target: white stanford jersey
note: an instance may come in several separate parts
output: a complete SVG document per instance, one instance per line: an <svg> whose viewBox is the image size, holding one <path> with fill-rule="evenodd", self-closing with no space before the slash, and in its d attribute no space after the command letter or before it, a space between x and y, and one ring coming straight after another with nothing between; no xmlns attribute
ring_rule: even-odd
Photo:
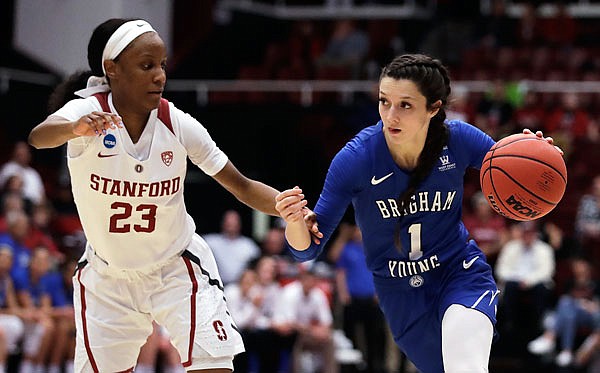
<svg viewBox="0 0 600 373"><path fill-rule="evenodd" d="M74 198L88 243L97 255L113 268L141 270L155 266L182 252L191 239L196 226L185 210L183 191L188 155L193 162L209 175L214 175L225 166L227 159L212 140L205 128L190 116L177 109L167 101L162 99L159 109L152 111L139 143L146 142L148 149L137 152L125 128L108 129L106 135L69 140L69 154L68 161ZM116 113L109 93L103 93L84 99L72 100L53 115L75 120L94 110Z"/></svg>

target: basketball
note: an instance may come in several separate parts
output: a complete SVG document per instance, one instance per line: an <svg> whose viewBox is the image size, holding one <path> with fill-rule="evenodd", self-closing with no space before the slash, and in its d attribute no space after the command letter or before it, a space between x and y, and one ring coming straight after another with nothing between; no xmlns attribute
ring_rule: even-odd
<svg viewBox="0 0 600 373"><path fill-rule="evenodd" d="M538 137L534 134L515 134L500 140L489 150L484 158L480 172L480 180L481 188L489 204L496 212L505 217L513 220L524 221L534 220L542 217L552 211L562 198L566 188L567 178L566 166L562 155L550 144L544 139Z"/></svg>

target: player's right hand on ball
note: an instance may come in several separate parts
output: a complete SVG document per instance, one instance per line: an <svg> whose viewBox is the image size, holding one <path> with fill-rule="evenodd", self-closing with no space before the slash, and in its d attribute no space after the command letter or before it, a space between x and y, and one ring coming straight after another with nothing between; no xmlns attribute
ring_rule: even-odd
<svg viewBox="0 0 600 373"><path fill-rule="evenodd" d="M300 221L304 222L304 216L303 209L307 204L301 189L298 186L284 191L278 194L275 199L276 203L275 207L279 214L288 224Z"/></svg>
<svg viewBox="0 0 600 373"><path fill-rule="evenodd" d="M553 145L556 150L562 155L564 155L564 153L562 149L554 144L554 141L552 137L545 137L545 140L551 145ZM543 132L539 130L535 132L535 135L539 138L544 138ZM526 128L522 130L524 134L534 134L532 131L527 128Z"/></svg>
<svg viewBox="0 0 600 373"><path fill-rule="evenodd" d="M74 123L73 128L73 133L79 136L97 136L104 135L108 129L123 128L122 118L118 115L113 113L99 112L95 111L81 117L81 118Z"/></svg>

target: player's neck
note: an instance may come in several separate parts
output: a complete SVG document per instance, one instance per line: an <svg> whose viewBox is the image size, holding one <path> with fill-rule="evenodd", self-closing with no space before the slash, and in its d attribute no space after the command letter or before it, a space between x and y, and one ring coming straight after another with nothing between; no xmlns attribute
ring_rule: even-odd
<svg viewBox="0 0 600 373"><path fill-rule="evenodd" d="M402 169L412 171L417 167L418 161L423 147L415 147L408 145L396 146L389 149L392 157L396 164Z"/></svg>
<svg viewBox="0 0 600 373"><path fill-rule="evenodd" d="M138 107L130 103L125 103L118 99L113 92L113 104L117 112L123 120L123 123L133 143L137 143L146 126L150 114L151 113L144 108Z"/></svg>
<svg viewBox="0 0 600 373"><path fill-rule="evenodd" d="M123 123L133 143L137 143L143 132L146 126L149 115L142 115L134 113L128 113L122 114L119 112L123 120Z"/></svg>

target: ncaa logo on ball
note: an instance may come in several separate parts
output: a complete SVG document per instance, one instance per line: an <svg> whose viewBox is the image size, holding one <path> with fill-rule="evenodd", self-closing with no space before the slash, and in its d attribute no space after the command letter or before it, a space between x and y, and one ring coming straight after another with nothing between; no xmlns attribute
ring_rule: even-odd
<svg viewBox="0 0 600 373"><path fill-rule="evenodd" d="M103 142L105 147L111 149L109 148L113 148L116 144L116 140L115 136L111 134L107 134L104 138Z"/></svg>
<svg viewBox="0 0 600 373"><path fill-rule="evenodd" d="M529 206L531 204L526 201L524 201L517 196L511 194L505 201L512 211L521 216L530 219L535 219L540 213L540 211L535 210Z"/></svg>
<svg viewBox="0 0 600 373"><path fill-rule="evenodd" d="M415 288L423 285L424 281L423 277L419 275L415 275L411 277L409 281L410 286Z"/></svg>

